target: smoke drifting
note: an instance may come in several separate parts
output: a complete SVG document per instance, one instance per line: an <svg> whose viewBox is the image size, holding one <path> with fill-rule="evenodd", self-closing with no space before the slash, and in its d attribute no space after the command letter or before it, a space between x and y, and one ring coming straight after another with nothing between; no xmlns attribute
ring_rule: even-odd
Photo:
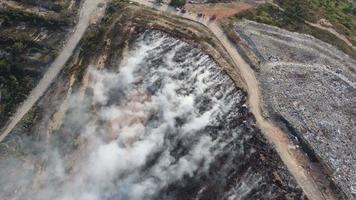
<svg viewBox="0 0 356 200"><path fill-rule="evenodd" d="M127 61L115 71L99 71L92 67L88 68L91 79L88 91L83 101L76 92L70 98L69 107L61 128L52 134L49 141L36 144L33 149L26 149L24 156L3 158L0 162L1 168L0 191L1 196L8 197L16 196L20 199L100 200L111 199L127 200L158 199L208 199L209 189L213 187L211 199L241 199L258 195L274 196L279 195L278 191L274 194L275 186L266 184L267 178L248 163L255 153L255 149L244 144L253 138L249 120L245 118L246 108L242 106L244 99L242 92L237 89L229 78L207 55L183 42L156 31L148 31L139 36L130 52Z"/></svg>

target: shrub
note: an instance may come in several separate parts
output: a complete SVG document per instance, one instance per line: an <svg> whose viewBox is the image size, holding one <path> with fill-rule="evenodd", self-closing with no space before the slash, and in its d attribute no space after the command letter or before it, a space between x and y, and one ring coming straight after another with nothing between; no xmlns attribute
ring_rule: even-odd
<svg viewBox="0 0 356 200"><path fill-rule="evenodd" d="M6 60L4 59L0 59L0 73L6 73L10 71L10 66Z"/></svg>
<svg viewBox="0 0 356 200"><path fill-rule="evenodd" d="M171 0L170 5L176 7L182 7L186 4L186 0Z"/></svg>
<svg viewBox="0 0 356 200"><path fill-rule="evenodd" d="M15 42L13 46L13 48L15 51L16 52L20 53L25 49L25 45L21 42Z"/></svg>

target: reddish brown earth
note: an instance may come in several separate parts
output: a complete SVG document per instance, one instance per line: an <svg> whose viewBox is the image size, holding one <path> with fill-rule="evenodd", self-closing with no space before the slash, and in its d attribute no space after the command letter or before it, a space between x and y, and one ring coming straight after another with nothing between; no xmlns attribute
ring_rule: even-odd
<svg viewBox="0 0 356 200"><path fill-rule="evenodd" d="M218 18L223 18L231 16L243 11L244 11L253 7L252 5L242 2L233 2L231 3L224 3L204 4L188 4L185 6L188 11L195 13L201 13L207 16L211 16L215 15Z"/></svg>

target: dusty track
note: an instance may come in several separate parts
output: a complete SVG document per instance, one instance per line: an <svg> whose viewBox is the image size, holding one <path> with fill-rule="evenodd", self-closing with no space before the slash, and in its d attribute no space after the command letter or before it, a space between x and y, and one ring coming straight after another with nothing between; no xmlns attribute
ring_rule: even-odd
<svg viewBox="0 0 356 200"><path fill-rule="evenodd" d="M179 16L192 21L200 23L206 27L211 31L224 47L226 51L231 57L237 70L240 74L246 85L246 88L248 92L248 102L252 112L256 118L257 124L269 140L275 147L281 158L304 191L309 198L310 199L325 199L314 181L307 170L300 165L304 164L297 158L301 153L290 151L290 147L293 145L286 135L280 128L275 126L263 117L260 106L260 91L258 82L256 79L254 72L248 64L243 60L233 44L229 41L218 24L214 22L209 22L208 18L197 18L196 14L188 13L180 14ZM96 4L94 4L104 0L87 0L84 4L83 8L81 10L81 16L75 31L58 57L49 69L35 89L31 93L28 98L19 108L8 125L4 128L1 136L0 137L0 142L5 138L22 118L32 107L43 94L53 81L68 60L77 44L84 33L89 23L90 15L94 10ZM152 3L142 0L134 0L135 2L158 10L167 13L174 14L174 10L166 6L155 7ZM90 5L88 7L84 7L86 2Z"/></svg>
<svg viewBox="0 0 356 200"><path fill-rule="evenodd" d="M325 30L339 38L339 39L343 41L354 50L356 50L356 47L354 46L353 45L345 36L339 33L334 29L330 27L325 27L321 25L318 23L313 23L306 21L304 22L309 25L320 29Z"/></svg>
<svg viewBox="0 0 356 200"><path fill-rule="evenodd" d="M313 23L303 19L300 20L302 20L307 24L313 27L327 31L335 36L346 43L346 44L354 50L356 50L356 48L345 36L345 35L338 33L334 28L330 27L325 27L318 23ZM268 3L278 8L280 11L285 12L285 9L284 9L277 4L272 1L274 0L269 0Z"/></svg>
<svg viewBox="0 0 356 200"><path fill-rule="evenodd" d="M43 94L51 84L65 65L65 64L71 56L73 51L82 37L85 31L89 25L93 12L95 12L98 4L103 2L106 0L86 0L81 8L80 13L79 20L75 28L75 30L66 43L59 55L51 65L38 84L31 92L26 100L19 107L16 112L2 130L0 137L0 143L5 138L20 121L23 117L33 106L37 101Z"/></svg>
<svg viewBox="0 0 356 200"><path fill-rule="evenodd" d="M217 19L229 17L243 11L253 8L253 5L247 3L241 2L233 2L229 3L222 3L202 4L188 4L184 7L188 10L195 13L201 13L205 15L211 16L215 15Z"/></svg>
<svg viewBox="0 0 356 200"><path fill-rule="evenodd" d="M274 144L277 151L286 166L296 179L298 183L303 189L303 190L310 199L325 199L314 181L307 170L305 170L299 160L296 156L290 149L293 145L294 146L285 133L278 127L274 125L263 117L261 110L260 103L261 98L259 85L254 73L251 67L245 62L237 51L235 47L231 44L223 33L220 27L215 24L208 26L212 32L217 36L228 52L232 58L242 77L247 86L248 96L248 101L250 108L256 119L257 124L269 141Z"/></svg>
<svg viewBox="0 0 356 200"><path fill-rule="evenodd" d="M132 0L136 3L150 7L163 12L178 16L200 23L209 29L222 44L227 52L231 57L237 69L246 85L248 93L248 101L250 108L256 119L257 124L264 134L267 139L273 144L280 157L303 190L309 199L321 200L322 199L333 199L333 197L326 197L320 190L307 169L302 167L307 159L305 157L302 152L290 149L294 149L294 144L280 128L274 125L263 117L260 104L261 98L259 85L254 72L250 66L245 62L237 51L234 45L228 39L221 28L217 23L209 21L209 18L198 18L195 13L178 13L166 5L158 6L148 1L142 0Z"/></svg>

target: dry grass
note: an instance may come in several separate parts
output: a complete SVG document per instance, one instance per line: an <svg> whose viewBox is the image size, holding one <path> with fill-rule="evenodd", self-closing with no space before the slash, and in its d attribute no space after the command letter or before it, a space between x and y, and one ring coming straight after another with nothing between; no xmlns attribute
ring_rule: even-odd
<svg viewBox="0 0 356 200"><path fill-rule="evenodd" d="M224 18L232 16L239 13L240 12L247 10L253 7L251 4L249 4L242 2L233 2L231 3L224 3L204 4L188 4L185 6L187 10L196 13L202 13L207 16L211 16L215 15L218 18Z"/></svg>

